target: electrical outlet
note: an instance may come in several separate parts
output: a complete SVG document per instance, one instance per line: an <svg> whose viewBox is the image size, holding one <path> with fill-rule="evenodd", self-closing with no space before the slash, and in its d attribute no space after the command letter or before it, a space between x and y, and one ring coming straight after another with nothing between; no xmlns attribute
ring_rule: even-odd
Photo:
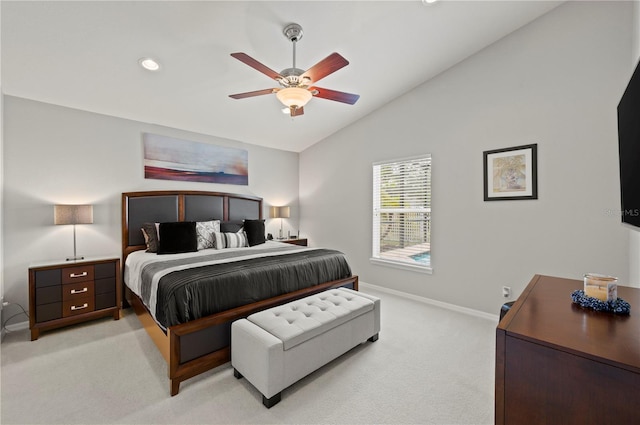
<svg viewBox="0 0 640 425"><path fill-rule="evenodd" d="M503 297L508 298L511 296L511 288L506 286L503 286L502 289L502 293Z"/></svg>

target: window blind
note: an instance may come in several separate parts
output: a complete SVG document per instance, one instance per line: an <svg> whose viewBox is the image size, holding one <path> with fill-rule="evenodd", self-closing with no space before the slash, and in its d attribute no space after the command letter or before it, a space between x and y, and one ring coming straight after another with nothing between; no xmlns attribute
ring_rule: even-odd
<svg viewBox="0 0 640 425"><path fill-rule="evenodd" d="M381 162L373 164L373 258L401 264L428 268L431 264L431 154L417 157Z"/></svg>

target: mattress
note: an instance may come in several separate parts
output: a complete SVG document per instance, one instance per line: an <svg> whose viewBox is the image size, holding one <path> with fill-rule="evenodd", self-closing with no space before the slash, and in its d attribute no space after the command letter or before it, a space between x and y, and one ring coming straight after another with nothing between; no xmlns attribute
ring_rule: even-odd
<svg viewBox="0 0 640 425"><path fill-rule="evenodd" d="M267 241L266 243L247 248L235 248L219 250L206 249L191 253L164 255L139 251L131 253L126 260L124 278L126 284L143 302L155 320L163 329L223 311L323 283L351 277L351 269L343 253L330 249L302 247L283 243Z"/></svg>

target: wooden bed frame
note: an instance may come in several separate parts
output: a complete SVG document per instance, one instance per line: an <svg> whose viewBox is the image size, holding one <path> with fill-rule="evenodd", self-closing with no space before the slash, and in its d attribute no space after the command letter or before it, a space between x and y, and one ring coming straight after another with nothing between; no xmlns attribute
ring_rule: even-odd
<svg viewBox="0 0 640 425"><path fill-rule="evenodd" d="M186 323L169 327L166 333L156 323L142 301L124 285L125 300L132 306L139 320L160 351L168 365L168 374L170 381L170 392L172 396L178 394L181 382L230 361L230 330L232 322L256 312L331 288L344 286L358 291L358 276L324 283L311 287L225 311ZM215 219L226 221L241 221L245 219L262 219L263 215L262 199L254 196L216 192L198 191L145 191L122 193L122 265L126 263L127 256L134 251L146 249L140 228L143 222L190 221L205 221Z"/></svg>

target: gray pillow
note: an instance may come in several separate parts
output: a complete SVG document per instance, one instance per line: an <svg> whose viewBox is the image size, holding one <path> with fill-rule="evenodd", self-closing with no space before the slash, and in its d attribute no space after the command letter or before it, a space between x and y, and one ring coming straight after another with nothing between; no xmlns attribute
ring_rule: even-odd
<svg viewBox="0 0 640 425"><path fill-rule="evenodd" d="M145 241L147 248L146 252L156 253L158 249L158 227L159 223L143 223L141 228Z"/></svg>

